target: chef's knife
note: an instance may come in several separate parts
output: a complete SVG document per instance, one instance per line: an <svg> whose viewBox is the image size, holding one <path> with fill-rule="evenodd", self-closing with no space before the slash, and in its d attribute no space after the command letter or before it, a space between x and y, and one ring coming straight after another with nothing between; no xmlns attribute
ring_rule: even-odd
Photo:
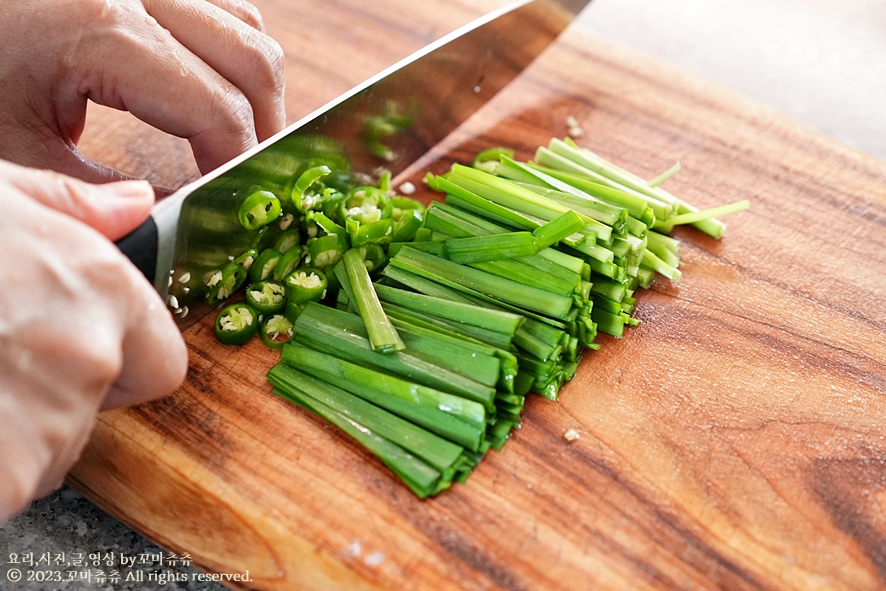
<svg viewBox="0 0 886 591"><path fill-rule="evenodd" d="M212 310L205 302L205 278L228 263L231 255L243 253L255 245L260 236L243 228L236 214L248 193L257 187L279 193L291 190L294 177L312 163L340 161L347 170L369 173L381 166L397 175L443 139L510 82L552 42L590 0L520 0L476 20L420 50L207 175L186 186L153 207L150 220L116 244L153 283L173 311L182 330Z"/></svg>

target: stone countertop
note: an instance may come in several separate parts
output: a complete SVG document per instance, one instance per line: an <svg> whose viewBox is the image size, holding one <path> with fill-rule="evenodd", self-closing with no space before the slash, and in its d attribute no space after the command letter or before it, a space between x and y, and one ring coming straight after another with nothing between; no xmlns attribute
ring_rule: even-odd
<svg viewBox="0 0 886 591"><path fill-rule="evenodd" d="M215 582L199 580L204 574L187 565L187 556L171 556L79 495L75 490L65 487L35 502L24 512L0 530L0 589L36 591L55 590L147 591L153 589L200 591L223 591L224 587ZM29 576L33 579L41 578L57 580L28 581ZM15 581L20 572L22 581Z"/></svg>

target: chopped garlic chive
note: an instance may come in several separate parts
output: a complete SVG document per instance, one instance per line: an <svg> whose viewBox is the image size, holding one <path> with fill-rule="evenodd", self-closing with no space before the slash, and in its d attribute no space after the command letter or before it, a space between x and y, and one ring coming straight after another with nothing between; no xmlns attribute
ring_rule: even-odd
<svg viewBox="0 0 886 591"><path fill-rule="evenodd" d="M647 182L650 187L656 187L664 182L669 179L681 170L681 166L679 162L677 162L669 169L653 179Z"/></svg>

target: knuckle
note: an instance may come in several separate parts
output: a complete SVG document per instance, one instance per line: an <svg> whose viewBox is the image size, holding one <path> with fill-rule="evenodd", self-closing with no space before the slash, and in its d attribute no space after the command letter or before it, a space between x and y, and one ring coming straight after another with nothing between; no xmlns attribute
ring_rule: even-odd
<svg viewBox="0 0 886 591"><path fill-rule="evenodd" d="M254 116L251 104L245 95L232 85L225 85L218 94L217 108L221 116L227 124L230 131L237 135L241 135L245 143L254 136Z"/></svg>
<svg viewBox="0 0 886 591"><path fill-rule="evenodd" d="M141 288L140 283L144 280L124 255L111 243L99 236L95 236L88 263L83 271L87 278L99 292L110 295L116 294L115 299L124 297L129 301L136 292Z"/></svg>
<svg viewBox="0 0 886 591"><path fill-rule="evenodd" d="M268 79L272 82L268 85L276 92L282 91L285 83L284 74L285 54L283 49L279 43L269 37L265 36L265 49L264 53L268 67Z"/></svg>
<svg viewBox="0 0 886 591"><path fill-rule="evenodd" d="M115 9L114 4L105 0L75 0L77 1L67 3L69 11L65 13L66 17L75 18L80 22L84 24L94 24L98 22L112 22L119 17L119 11Z"/></svg>
<svg viewBox="0 0 886 591"><path fill-rule="evenodd" d="M77 369L68 376L67 387L76 395L71 397L72 407L68 409L72 414L85 404L90 408L95 407L109 387L113 384L122 370L123 319L115 318L116 314L104 314L100 311L92 310L83 310L84 317L93 320L87 324L76 322L69 327L57 331L68 339L68 345L59 350L66 358L61 367ZM71 421L72 428L75 422Z"/></svg>
<svg viewBox="0 0 886 591"><path fill-rule="evenodd" d="M241 0L235 4L235 13L242 21L254 28L263 31L264 29L264 25L262 16L258 8L246 0Z"/></svg>
<svg viewBox="0 0 886 591"><path fill-rule="evenodd" d="M275 94L280 93L284 86L284 69L285 55L281 46L269 36L259 33L252 36L252 41L247 47L249 66L262 90L269 90Z"/></svg>
<svg viewBox="0 0 886 591"><path fill-rule="evenodd" d="M76 247L80 252L89 252L89 257L76 257L71 265L80 277L83 285L84 303L92 301L100 303L96 308L96 314L106 321L112 320L121 324L125 322L131 310L137 310L146 300L145 294L154 291L144 277L122 253L109 241L91 231L89 237L85 236Z"/></svg>
<svg viewBox="0 0 886 591"><path fill-rule="evenodd" d="M88 224L96 216L97 212L95 208L95 204L87 187L83 182L61 174L56 174L55 181L66 202L70 204L75 211L80 213L77 217Z"/></svg>
<svg viewBox="0 0 886 591"><path fill-rule="evenodd" d="M22 190L50 208L78 220L88 223L96 217L97 213L87 185L83 182L63 174L50 170L41 170L33 169L23 176L27 182L23 181L18 184L18 188Z"/></svg>
<svg viewBox="0 0 886 591"><path fill-rule="evenodd" d="M65 7L67 10L66 14L67 18L71 18L95 20L103 17L103 6L106 4L101 0L85 0L76 2L67 2Z"/></svg>
<svg viewBox="0 0 886 591"><path fill-rule="evenodd" d="M100 346L92 342L83 347L83 362L85 383L82 385L87 393L103 394L117 378L122 368L122 357L120 353L120 345L112 346L108 343ZM104 339L93 339L98 342Z"/></svg>

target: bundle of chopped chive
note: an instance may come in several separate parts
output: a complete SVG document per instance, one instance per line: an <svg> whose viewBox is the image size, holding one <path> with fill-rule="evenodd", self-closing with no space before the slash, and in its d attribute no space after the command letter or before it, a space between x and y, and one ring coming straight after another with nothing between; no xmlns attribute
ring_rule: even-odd
<svg viewBox="0 0 886 591"><path fill-rule="evenodd" d="M598 348L597 331L618 337L638 322L633 316L638 289L649 287L656 274L679 281L679 242L667 235L676 225L689 224L718 239L726 228L716 217L746 209L747 201L699 211L658 186L678 170L678 166L647 182L566 139L539 148L532 162L518 162L508 150L497 148L480 153L470 166L455 164L445 175L425 177L429 187L446 195L428 207L394 193L387 173L374 185L342 185L329 166L315 166L298 172L287 185L267 187L244 202L244 224L272 226L304 219L297 232L273 228L274 244L237 257L234 262L249 271L245 298L220 310L215 331L224 344L241 344L260 331L266 345L282 349L281 361L267 373L276 394L334 424L378 457L420 498L434 495L467 478L488 450L501 448L520 422L526 396L533 393L555 401L563 385L575 376L583 351ZM207 298L221 300L215 285L236 273L229 268L215 274ZM246 284L241 271L239 283L225 284L228 296Z"/></svg>

